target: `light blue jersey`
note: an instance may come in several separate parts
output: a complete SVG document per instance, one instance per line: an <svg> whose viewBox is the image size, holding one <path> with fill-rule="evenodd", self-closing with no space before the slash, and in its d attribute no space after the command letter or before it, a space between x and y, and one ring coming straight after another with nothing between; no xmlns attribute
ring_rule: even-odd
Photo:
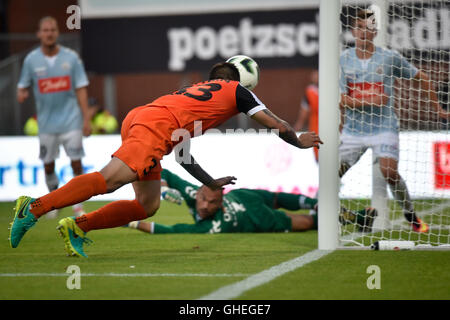
<svg viewBox="0 0 450 320"><path fill-rule="evenodd" d="M27 55L24 62L18 87L21 88L27 88L32 84L36 105L39 129L40 133L52 134L63 133L75 130L81 130L83 122L82 114L76 96L75 90L87 86L89 83L81 60L76 52L68 48L59 45L59 50L52 64L47 60L40 47L35 49Z"/></svg>
<svg viewBox="0 0 450 320"><path fill-rule="evenodd" d="M405 79L412 78L417 74L418 70L396 51L377 47L371 58L366 60L362 60L357 57L355 48L346 49L341 55L340 60L341 71L340 84L340 90L342 94L347 94L356 98L354 90L375 94L380 94L384 92L389 98L388 103L383 107L366 106L361 108L346 108L345 113L345 122L343 130L344 133L354 135L373 135L385 132L398 132L398 120L393 105L394 82L396 78L401 78Z"/></svg>

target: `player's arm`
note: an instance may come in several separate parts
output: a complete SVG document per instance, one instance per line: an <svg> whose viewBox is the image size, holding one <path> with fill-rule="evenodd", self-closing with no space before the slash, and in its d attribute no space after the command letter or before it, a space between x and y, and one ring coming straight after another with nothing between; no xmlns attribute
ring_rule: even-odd
<svg viewBox="0 0 450 320"><path fill-rule="evenodd" d="M207 233L210 227L207 223L187 224L177 224L170 226L160 224L152 222L135 221L128 224L128 227L139 230L146 233L155 234L180 233Z"/></svg>
<svg viewBox="0 0 450 320"><path fill-rule="evenodd" d="M74 66L72 72L73 80L78 103L82 113L83 119L83 132L84 136L88 136L92 133L91 120L91 113L89 109L88 98L88 93L87 86L89 85L89 81L86 74L83 63L79 56L76 54L74 61Z"/></svg>
<svg viewBox="0 0 450 320"><path fill-rule="evenodd" d="M88 101L88 93L87 88L85 85L84 87L78 88L74 91L76 91L77 100L79 105L82 112L83 120L83 134L84 136L88 136L92 133L91 120L91 114L89 110Z"/></svg>
<svg viewBox="0 0 450 320"><path fill-rule="evenodd" d="M29 89L32 80L31 75L29 61L28 56L24 61L23 67L22 68L20 77L17 88L17 100L19 103L23 103L29 96Z"/></svg>
<svg viewBox="0 0 450 320"><path fill-rule="evenodd" d="M340 107L356 108L360 108L366 106L374 106L381 107L385 106L388 102L389 98L386 94L366 94L361 92L357 89L353 90L353 95L341 94Z"/></svg>
<svg viewBox="0 0 450 320"><path fill-rule="evenodd" d="M277 130L280 138L286 142L292 145L303 149L313 147L319 148L319 144L323 143L318 135L314 132L308 132L304 133L297 137L295 130L285 121L281 119L266 108L254 114L250 117L267 128L273 130Z"/></svg>
<svg viewBox="0 0 450 320"><path fill-rule="evenodd" d="M177 175L173 173L166 169L163 169L161 173L161 192L164 199L173 202L177 203L179 201L173 201L170 199L176 197L172 194L173 192L167 191L163 188L169 188L172 190L174 190L180 194L181 200L185 200L187 205L192 208L195 207L196 197L196 193L199 187L181 178Z"/></svg>
<svg viewBox="0 0 450 320"><path fill-rule="evenodd" d="M163 225L155 223L153 223L152 229L152 233L154 234L173 233L206 233L210 230L209 229L208 225L203 223L189 224L177 224L170 226Z"/></svg>
<svg viewBox="0 0 450 320"><path fill-rule="evenodd" d="M166 169L163 169L161 173L161 181L162 185L166 185L167 187L175 189L181 192L187 188L188 187L193 188L191 189L197 190L199 187L181 178L177 175Z"/></svg>
<svg viewBox="0 0 450 320"><path fill-rule="evenodd" d="M256 96L256 95L239 84L236 88L236 104L239 111L244 113L265 127L272 130L277 130L280 138L292 145L301 148L319 147L319 143L323 143L315 132L310 132L304 133L297 137L295 130L285 121L273 114Z"/></svg>
<svg viewBox="0 0 450 320"><path fill-rule="evenodd" d="M17 91L17 100L19 103L23 103L29 96L29 89L27 88L18 88Z"/></svg>
<svg viewBox="0 0 450 320"><path fill-rule="evenodd" d="M438 114L439 118L446 119L450 119L450 112L447 111L441 108L440 104L439 104L437 95L429 78L426 73L422 72L423 71L418 71L414 78L413 77L412 85L415 89L419 90L422 94L426 95L426 99L430 101L430 105L434 112Z"/></svg>
<svg viewBox="0 0 450 320"><path fill-rule="evenodd" d="M236 178L232 176L229 176L216 179L213 178L205 171L202 168L195 160L191 154L188 154L187 161L183 160L180 163L181 166L195 178L203 184L212 189L215 190L219 189L226 185L231 184L235 184L234 180L236 180ZM180 152L180 155L184 160L183 155L183 148Z"/></svg>
<svg viewBox="0 0 450 320"><path fill-rule="evenodd" d="M437 95L429 78L427 74L419 70L397 51L391 51L393 64L392 67L392 74L396 77L402 79L412 79L411 84L415 90L419 90L420 94L425 96L426 99L430 101L430 104L433 111L437 113L438 117L445 119L450 119L450 112L447 111L441 108L439 104Z"/></svg>

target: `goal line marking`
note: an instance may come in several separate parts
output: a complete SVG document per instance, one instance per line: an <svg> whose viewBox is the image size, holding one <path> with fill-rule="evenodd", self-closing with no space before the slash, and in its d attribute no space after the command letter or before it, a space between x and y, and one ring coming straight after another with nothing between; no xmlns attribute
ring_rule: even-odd
<svg viewBox="0 0 450 320"><path fill-rule="evenodd" d="M198 299L199 300L226 300L238 297L247 291L271 281L278 277L296 269L300 268L309 263L315 261L334 251L332 250L313 250L303 255L270 268L256 274L250 276L245 279L229 285L222 287L215 291Z"/></svg>

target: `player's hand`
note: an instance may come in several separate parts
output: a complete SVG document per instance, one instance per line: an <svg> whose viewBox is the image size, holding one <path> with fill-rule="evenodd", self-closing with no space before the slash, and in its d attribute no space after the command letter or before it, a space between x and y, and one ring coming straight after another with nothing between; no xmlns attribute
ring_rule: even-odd
<svg viewBox="0 0 450 320"><path fill-rule="evenodd" d="M301 148L308 148L313 147L320 148L320 144L324 144L323 143L318 135L314 132L308 132L301 134L298 138Z"/></svg>
<svg viewBox="0 0 450 320"><path fill-rule="evenodd" d="M343 95L340 103L340 107L358 108L365 106L376 106L381 107L385 106L389 102L389 98L386 94L372 93L364 93L360 91L358 92L353 92L352 95Z"/></svg>
<svg viewBox="0 0 450 320"><path fill-rule="evenodd" d="M83 135L86 137L90 136L92 132L92 129L90 120L84 120L83 123Z"/></svg>
<svg viewBox="0 0 450 320"><path fill-rule="evenodd" d="M363 103L372 106L376 106L381 107L386 106L389 100L389 97L385 94L376 93L374 94L369 94L363 95Z"/></svg>
<svg viewBox="0 0 450 320"><path fill-rule="evenodd" d="M26 88L19 88L17 91L17 100L19 103L23 103L29 96L29 90Z"/></svg>
<svg viewBox="0 0 450 320"><path fill-rule="evenodd" d="M450 120L450 112L449 112L445 110L441 110L440 112L439 110L439 118L446 120Z"/></svg>
<svg viewBox="0 0 450 320"><path fill-rule="evenodd" d="M230 184L235 184L236 177L232 176L228 176L226 177L225 177L213 180L210 184L207 185L210 189L215 190L220 189L224 186Z"/></svg>
<svg viewBox="0 0 450 320"><path fill-rule="evenodd" d="M162 186L161 189L161 195L164 200L180 205L181 205L184 199L183 198L181 194L178 190L170 188L166 186Z"/></svg>

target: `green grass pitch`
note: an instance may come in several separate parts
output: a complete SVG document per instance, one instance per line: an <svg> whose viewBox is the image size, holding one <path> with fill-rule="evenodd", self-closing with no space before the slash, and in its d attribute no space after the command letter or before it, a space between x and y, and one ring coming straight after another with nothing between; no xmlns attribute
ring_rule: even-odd
<svg viewBox="0 0 450 320"><path fill-rule="evenodd" d="M0 203L0 255L0 300L29 299L114 299L189 300L196 299L281 263L300 256L317 248L317 232L292 233L173 235L151 235L124 228L94 231L88 235L95 242L85 249L90 258L84 259L66 256L61 239L55 229L58 220L42 219L26 235L17 249L10 248L7 240L9 233L8 228L13 216L13 203ZM347 299L450 299L450 252L388 251L343 251L337 250L320 259L245 292L235 299L254 300ZM191 222L186 207L162 202L161 209L151 220L167 224ZM83 274L91 274L81 277L80 289L68 289L66 271L69 265L77 265ZM380 289L368 289L367 284L368 277L367 268L372 265L380 266ZM85 210L93 210L101 206L101 202L86 202ZM60 217L71 215L73 211L69 208L60 211ZM131 276L144 273L148 276ZM35 274L30 277L23 274ZM112 273L117 276L106 276Z"/></svg>

